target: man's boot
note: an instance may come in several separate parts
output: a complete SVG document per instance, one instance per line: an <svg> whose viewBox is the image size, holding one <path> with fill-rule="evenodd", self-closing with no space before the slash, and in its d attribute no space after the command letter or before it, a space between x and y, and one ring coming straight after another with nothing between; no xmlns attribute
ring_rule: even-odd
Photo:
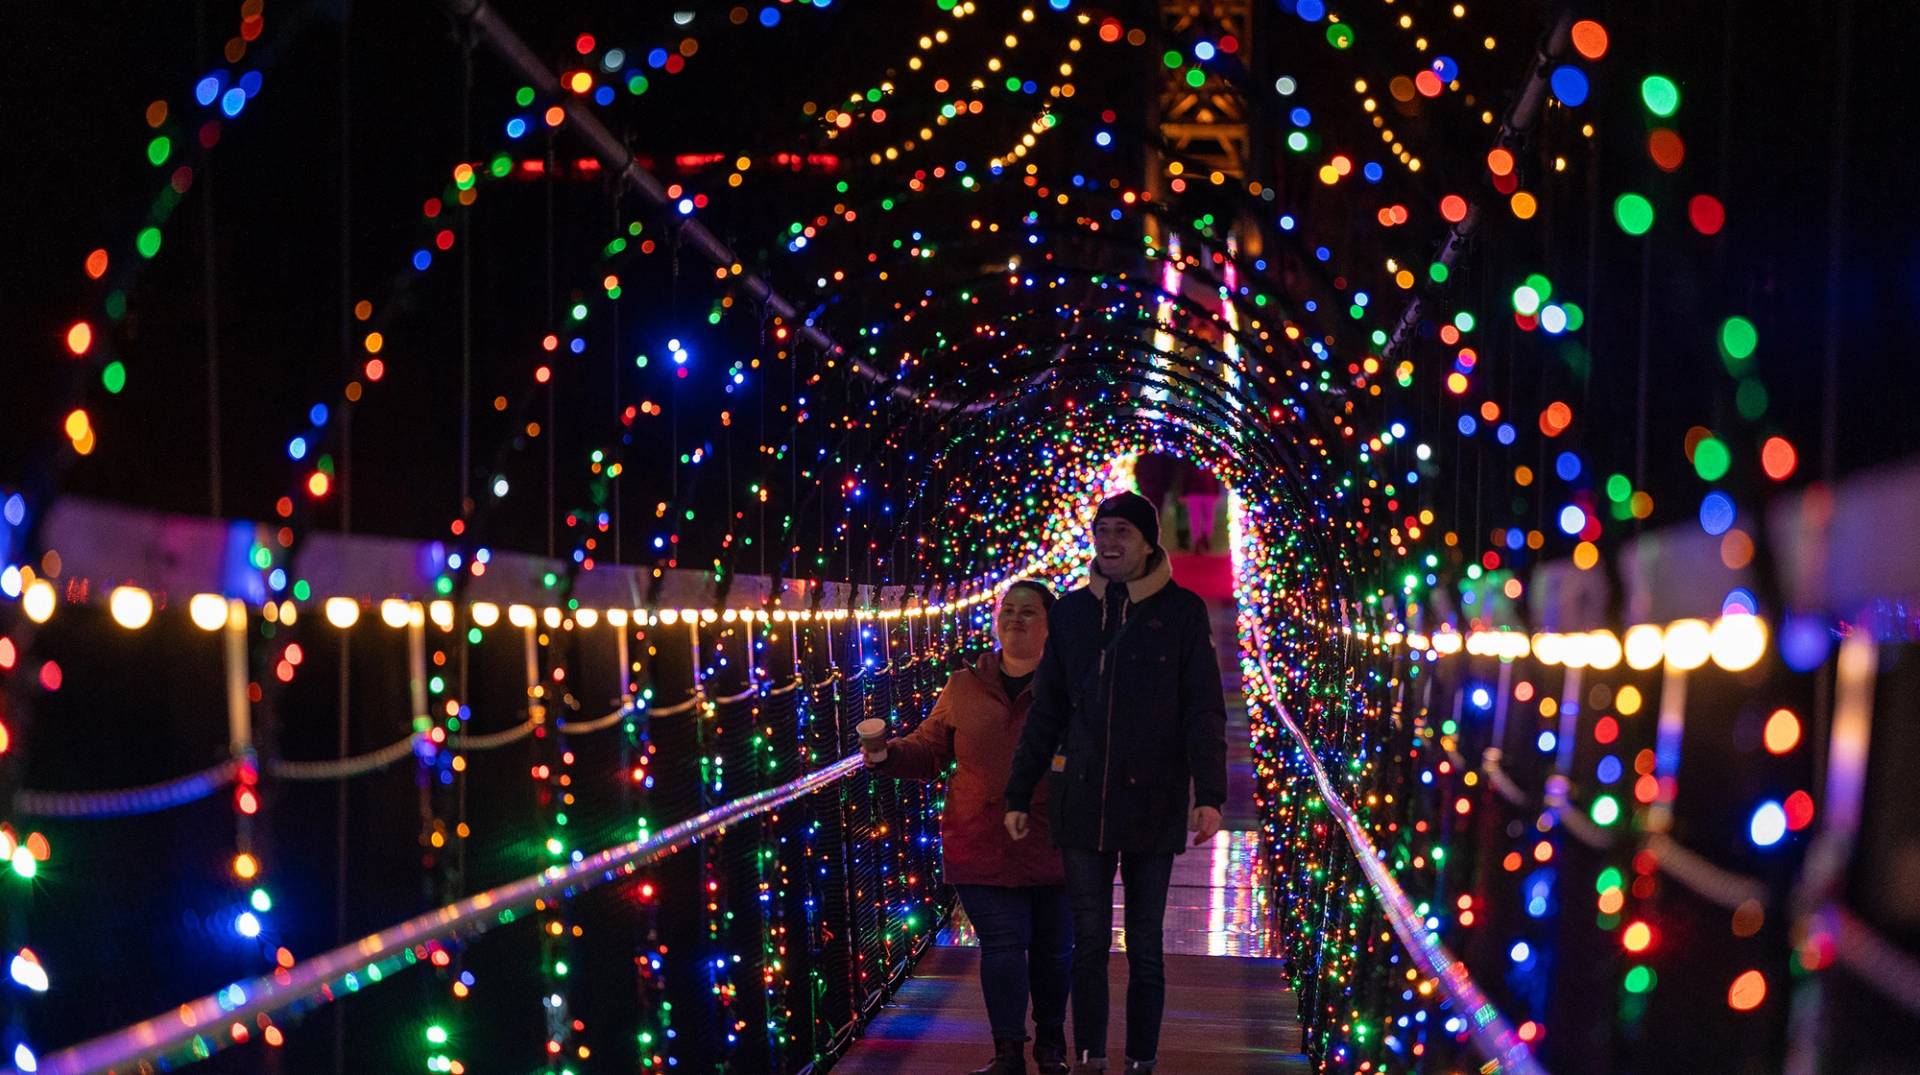
<svg viewBox="0 0 1920 1075"><path fill-rule="evenodd" d="M988 1064L969 1073L969 1075L1028 1075L1024 1052L1025 1038L994 1038L994 1040L995 1052L994 1057Z"/></svg>
<svg viewBox="0 0 1920 1075"><path fill-rule="evenodd" d="M1070 1069L1067 1059L1067 1052L1063 1026L1042 1026L1036 1025L1032 1053L1039 1075L1068 1075Z"/></svg>
<svg viewBox="0 0 1920 1075"><path fill-rule="evenodd" d="M1074 1075L1093 1075L1093 1073L1105 1073L1107 1066L1107 1058L1103 1055L1093 1055L1090 1050L1080 1050L1075 1063L1071 1070Z"/></svg>
<svg viewBox="0 0 1920 1075"><path fill-rule="evenodd" d="M1128 1059L1125 1065L1124 1072L1128 1075L1153 1075L1157 1061L1153 1060L1143 1061Z"/></svg>

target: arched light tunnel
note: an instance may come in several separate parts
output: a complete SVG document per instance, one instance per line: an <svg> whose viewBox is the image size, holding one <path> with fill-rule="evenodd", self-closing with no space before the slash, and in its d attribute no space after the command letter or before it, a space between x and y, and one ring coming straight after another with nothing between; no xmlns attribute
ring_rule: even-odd
<svg viewBox="0 0 1920 1075"><path fill-rule="evenodd" d="M944 875L941 818L950 784L886 779L861 767L858 723L918 728L955 672L993 645L993 605L1017 578L1080 586L1097 502L1127 488L1157 491L1172 577L1207 600L1230 720L1229 831L1179 860L1161 1070L1368 1072L1905 1071L1920 1040L1920 901L1911 866L1917 500L1909 377L1888 342L1912 334L1911 240L1898 190L1908 154L1858 100L1895 62L1896 19L1844 1L1820 24L1740 3L1487 5L1409 0L780 1L672 7L465 0L162 6L91 24L67 5L24 5L0 17L11 100L30 101L11 149L0 429L0 1064L24 1072L952 1071L986 1035L966 917ZM1213 525L1169 494L1172 473L1219 479L1223 547L1180 541Z"/></svg>

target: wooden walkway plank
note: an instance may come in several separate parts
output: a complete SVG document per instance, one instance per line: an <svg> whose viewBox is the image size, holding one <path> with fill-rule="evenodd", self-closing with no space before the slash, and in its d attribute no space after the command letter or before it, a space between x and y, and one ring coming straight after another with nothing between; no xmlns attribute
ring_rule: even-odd
<svg viewBox="0 0 1920 1075"><path fill-rule="evenodd" d="M1294 997L1275 958L1167 955L1168 997L1163 1021L1159 1075L1303 1075L1311 1069L1303 1053ZM992 1055L992 1039L978 980L978 949L941 946L929 950L910 979L871 1024L865 1037L830 1069L836 1075L931 1075L972 1070ZM1110 1070L1118 1072L1123 1051L1126 958L1115 952L1109 970L1112 1009L1109 1028Z"/></svg>

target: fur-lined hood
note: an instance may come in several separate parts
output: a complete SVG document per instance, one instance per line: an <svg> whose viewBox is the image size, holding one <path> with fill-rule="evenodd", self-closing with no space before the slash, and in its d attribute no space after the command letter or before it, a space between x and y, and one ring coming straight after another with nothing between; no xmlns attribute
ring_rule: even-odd
<svg viewBox="0 0 1920 1075"><path fill-rule="evenodd" d="M1156 548L1150 555L1146 573L1139 578L1126 583L1128 601L1132 604L1139 604L1166 587L1172 580L1169 558L1163 549ZM1087 570L1087 586L1095 597L1104 602L1109 581L1099 570L1096 559L1089 562Z"/></svg>

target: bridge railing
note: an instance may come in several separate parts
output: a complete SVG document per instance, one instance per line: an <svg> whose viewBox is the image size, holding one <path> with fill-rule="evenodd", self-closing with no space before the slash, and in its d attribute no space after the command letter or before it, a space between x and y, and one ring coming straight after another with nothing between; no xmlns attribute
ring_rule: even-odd
<svg viewBox="0 0 1920 1075"><path fill-rule="evenodd" d="M346 993L350 976L376 984L410 963L406 956L424 943L471 939L511 923L543 897L576 895L599 885L627 878L639 867L688 848L697 841L801 799L860 770L862 761L855 755L774 788L741 797L643 838L610 847L571 863L550 868L419 915L269 975L235 983L146 1020L48 1056L39 1063L40 1070L58 1075L108 1071L187 1054L196 1040L212 1047L234 1039L220 1029L233 1024L245 1025L256 1016L318 1006Z"/></svg>
<svg viewBox="0 0 1920 1075"><path fill-rule="evenodd" d="M560 823L588 834L552 862L298 960L282 948L278 966L40 1057L16 1053L6 1075L126 1071L212 1060L232 1049L240 1071L329 1071L328 1034L307 1031L318 1008L343 1013L351 1033L333 1050L332 1069L496 1070L499 1063L566 1071L589 1056L622 1056L643 1071L676 1066L798 1073L841 1051L935 933L946 910L939 881L935 787L864 778L854 725L874 715L906 730L923 718L969 635L964 622L828 616L778 633L752 618L641 636L659 645L655 684L686 677L695 684L686 702L653 706L634 701L602 717L554 720L538 712L503 732L448 739L475 794L497 800L521 750L535 767L569 765L579 777L543 803L574 814ZM323 772L267 757L257 767L273 792L257 820L266 832L315 823L302 809L328 780L366 794L437 771L379 749ZM19 801L48 808L57 845L87 826L102 839L119 839L95 818L126 816L124 796L24 794ZM165 946L83 958L56 932L40 945L60 991L84 989L96 966L161 962ZM134 998L161 1010L166 990L206 979L207 965L167 967L117 986L120 1011ZM267 859L282 876L320 873L326 850L283 835ZM496 827L473 870L501 877L500 862L530 862L522 832ZM190 823L194 797L135 797L140 824ZM420 876L374 874L356 855L357 886L376 886L390 907ZM372 818L376 832L412 839L407 817ZM277 902L326 904L328 895L280 889ZM633 785L615 794L595 777L603 766ZM791 656L792 678L747 673L782 666ZM140 917L134 903L118 901L114 915ZM50 1020L48 1037L79 1021ZM161 890L165 914L181 909ZM648 813L670 823L650 830ZM582 922L588 939L568 940Z"/></svg>
<svg viewBox="0 0 1920 1075"><path fill-rule="evenodd" d="M1466 966L1418 914L1411 900L1384 861L1384 856L1331 779L1306 733L1281 701L1282 693L1272 671L1264 633L1255 620L1252 633L1253 653L1264 690L1256 704L1267 705L1290 740L1282 749L1311 781L1311 788L1339 828L1351 854L1398 941L1422 976L1433 980L1467 1019L1465 1034L1484 1062L1483 1072L1509 1072L1521 1075L1546 1075L1509 1022L1476 983Z"/></svg>

